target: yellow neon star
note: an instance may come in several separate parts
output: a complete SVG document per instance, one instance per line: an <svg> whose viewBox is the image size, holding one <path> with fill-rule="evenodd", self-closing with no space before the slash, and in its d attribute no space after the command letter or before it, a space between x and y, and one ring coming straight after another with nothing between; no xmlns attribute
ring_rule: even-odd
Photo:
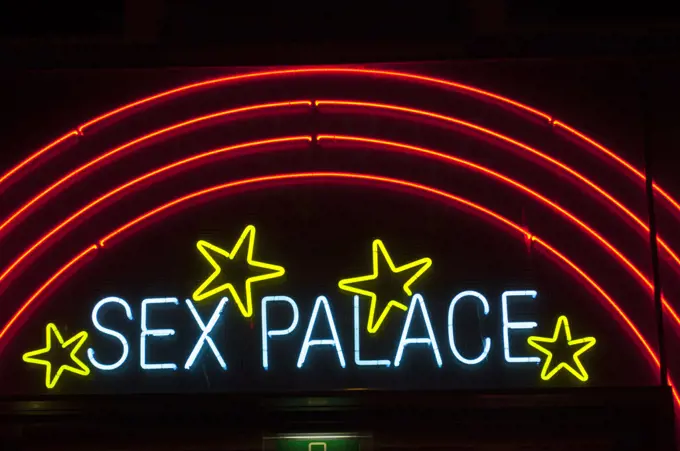
<svg viewBox="0 0 680 451"><path fill-rule="evenodd" d="M281 266L255 261L253 257L254 243L256 230L254 226L248 225L244 230L232 250L228 252L203 240L197 242L197 248L208 261L214 269L213 273L193 294L194 301L201 301L211 296L219 293L228 290L244 317L251 317L253 313L251 289L251 283L280 277L285 273L285 269ZM208 288L221 273L221 267L210 254L209 251L216 253L232 261L246 239L248 238L247 261L250 266L262 269L267 269L271 271L267 273L247 278L245 284L245 306L232 283L225 283L213 288Z"/></svg>
<svg viewBox="0 0 680 451"><path fill-rule="evenodd" d="M377 239L372 242L373 262L373 273L369 275L344 279L339 282L340 289L356 294L368 296L371 300L371 302L367 324L367 329L369 333L376 333L388 314L390 308L394 307L406 311L408 308L405 304L396 300L390 300L376 321L375 320L375 314L377 299L377 295L373 292L360 289L350 285L366 281L378 279L378 257L381 253L393 273L400 273L415 268L419 268L403 285L403 291L409 296L413 296L410 287L423 273L427 271L432 264L431 258L423 258L404 265L399 267L395 266L386 249L382 241Z"/></svg>
<svg viewBox="0 0 680 451"><path fill-rule="evenodd" d="M528 338L528 344L543 353L547 355L542 368L541 377L544 380L549 380L562 368L567 370L578 379L583 382L588 381L588 375L580 361L579 356L595 345L596 341L595 337L589 337L573 340L571 334L567 317L565 316L559 316L554 333L552 338L532 336ZM569 347L574 346L581 345L577 351L573 354L573 360L576 366L576 369L566 362L562 362L549 371L553 355L551 351L537 343L556 343L562 330L564 328L566 341Z"/></svg>
<svg viewBox="0 0 680 451"><path fill-rule="evenodd" d="M90 369L75 355L87 339L88 335L86 331L81 331L66 341L64 341L57 329L55 324L51 323L46 326L46 344L45 348L28 352L23 355L24 362L46 366L46 388L53 389L64 371L68 371L79 375L86 376L90 374ZM52 366L51 361L33 358L35 356L44 354L50 351L52 347L52 335L54 335L63 350L75 343L70 353L70 357L77 366L62 364L54 376L52 376Z"/></svg>

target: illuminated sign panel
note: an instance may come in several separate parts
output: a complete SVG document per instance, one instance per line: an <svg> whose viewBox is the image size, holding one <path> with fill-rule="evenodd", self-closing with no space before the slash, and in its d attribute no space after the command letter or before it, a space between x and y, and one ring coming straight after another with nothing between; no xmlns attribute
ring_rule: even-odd
<svg viewBox="0 0 680 451"><path fill-rule="evenodd" d="M145 390L152 385L185 389L253 390L292 389L302 380L310 389L408 387L427 381L440 388L481 387L499 381L501 386L540 386L541 381L558 381L558 385L576 386L587 382L595 364L595 331L580 321L580 313L553 311L551 299L532 281L512 283L513 288L500 290L493 285L477 282L466 286L455 278L457 263L440 257L442 248L426 249L439 240L350 239L328 245L332 248L347 247L343 252L322 253L323 233L276 232L267 227L230 226L235 233L212 233L212 238L177 243L179 259L172 259L174 249L152 256L165 237L140 242L96 270L85 291L105 293L98 297L90 295L78 300L76 310L87 310L87 320L78 322L61 317L26 339L22 370L35 382L41 374L46 391L65 392L93 391L122 384L132 391ZM144 276L160 281L167 270L186 275L186 279L145 284ZM324 274L334 274L333 257L344 262L335 276L325 280L316 279L315 268ZM298 252L286 256L273 238L286 237L286 248L296 248ZM128 261L129 269L143 268L145 272L132 274L120 263L135 255L139 262ZM508 374L509 380L496 379L499 368ZM107 270L118 272L115 284ZM309 280L301 290L295 281ZM96 285L95 280L103 280L106 287ZM175 292L173 285L187 288ZM450 278L442 271L453 271Z"/></svg>
<svg viewBox="0 0 680 451"><path fill-rule="evenodd" d="M11 312L0 331L0 373L12 381L0 389L2 394L172 393L177 392L303 392L352 389L447 390L636 385L654 383L660 363L649 323L653 285L633 241L618 235L622 215L638 233L649 230L640 213L620 200L608 180L555 151L554 140L500 133L486 117L458 106L482 103L490 110L502 104L517 121L527 114L554 133L585 138L556 118L502 96L442 79L393 71L313 68L262 72L190 85L93 119L39 152L51 152L65 145L104 146L23 200L0 221L0 242L10 235L18 240L0 269L0 291ZM441 89L468 99L444 104L421 93ZM680 324L670 295L663 294L664 311L673 329ZM658 237L668 265L680 263L669 239ZM250 101L230 104L209 91L219 87ZM181 92L186 96L182 107L154 108ZM1 185L32 166L22 163L0 178ZM149 124L124 121L123 114L149 114ZM15 232L35 217L40 227L26 229L26 239ZM391 89L400 83L419 86L412 91ZM266 86L277 99L263 99ZM69 189L86 179L87 189ZM120 113L121 124L107 130ZM343 85L345 78L364 82ZM657 186L659 197L671 198ZM87 140L96 133L101 142Z"/></svg>

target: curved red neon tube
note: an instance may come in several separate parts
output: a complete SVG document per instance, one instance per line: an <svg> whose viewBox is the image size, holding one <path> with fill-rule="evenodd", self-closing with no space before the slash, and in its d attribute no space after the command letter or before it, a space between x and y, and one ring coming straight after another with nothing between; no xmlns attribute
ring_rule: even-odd
<svg viewBox="0 0 680 451"><path fill-rule="evenodd" d="M185 85L137 100L101 115L81 125L68 134L83 134L86 129L115 116L153 102L169 98L179 94L184 94L194 90L234 82L274 77L279 77L299 75L330 74L338 74L376 76L428 83L483 97L506 104L543 119L547 121L551 121L551 116L527 105L503 96L471 86L438 78L396 71L358 68L324 67L312 67L306 68L275 70L232 75L198 82ZM30 162L38 158L56 144L56 140L47 147L35 152L0 178L0 185Z"/></svg>
<svg viewBox="0 0 680 451"><path fill-rule="evenodd" d="M495 178L519 189L537 199L574 223L585 231L629 269L649 290L653 291L653 285L640 270L615 247L593 229L566 210L535 191L516 181L501 174L470 162L466 160L424 148L382 140L347 136L319 135L318 140L333 139L384 145L394 148L437 158L448 163L459 164ZM193 156L165 166L137 178L101 196L72 215L36 242L9 265L0 276L0 283L4 282L21 263L32 253L44 244L59 231L96 206L136 184L170 170L197 160L228 151L253 145L266 144L291 140L291 138L285 138L281 141L276 140L252 143L211 151ZM680 328L680 317L664 297L663 302L664 307L676 323L676 327ZM292 140L304 139L309 141L312 137L293 137ZM362 104L356 101L351 104Z"/></svg>
<svg viewBox="0 0 680 451"><path fill-rule="evenodd" d="M388 104L368 102L331 100L318 100L315 105L347 106L394 111L422 116L439 120L465 127L515 146L536 156L578 179L597 192L623 212L648 234L649 230L647 224L615 198L588 178L561 162L534 148L500 133L478 125L452 117L414 108ZM0 224L0 239L10 225L40 200L75 176L96 165L100 164L108 158L121 151L155 137L203 121L238 113L269 108L275 108L288 106L311 105L311 101L292 101L276 103L257 105L220 112L188 120L156 131L124 144L100 157L85 164L63 177L18 209L15 213ZM659 244L675 262L680 270L680 257L666 242L663 238L658 237ZM680 323L680 319L673 313L676 321ZM0 274L0 284L4 277Z"/></svg>
<svg viewBox="0 0 680 451"><path fill-rule="evenodd" d="M520 190L539 201L575 224L608 250L610 254L629 269L653 295L654 285L628 258L605 238L592 228L563 207L523 184L513 179L495 171L461 158L424 148L396 142L370 138L341 135L317 135L317 141L321 143L325 140L372 144L409 152L414 152L439 159L445 162L460 165L489 176L512 186ZM676 328L680 328L680 316L662 295L662 300L664 307L676 323Z"/></svg>
<svg viewBox="0 0 680 451"><path fill-rule="evenodd" d="M648 235L650 231L648 225L633 212L605 190L591 180L569 166L535 148L502 134L478 125L452 117L418 109L389 104L355 101L327 100L319 100L314 102L319 106L327 105L332 106L345 106L394 111L422 116L451 123L474 130L485 135L490 136L528 152L536 156L579 180L609 201L633 221ZM680 257L666 242L662 237L658 236L658 243L676 263L678 269L680 269Z"/></svg>
<svg viewBox="0 0 680 451"><path fill-rule="evenodd" d="M68 173L35 196L19 208L0 224L0 239L6 233L39 202L51 193L63 186L76 177L89 169L95 168L101 165L107 160L119 153L157 137L201 122L243 113L296 106L311 106L311 101L294 101L259 104L222 111L184 121L155 131L117 147L82 165Z"/></svg>
<svg viewBox="0 0 680 451"><path fill-rule="evenodd" d="M0 286L12 274L14 270L34 252L60 231L90 210L96 206L113 197L121 193L127 189L141 182L178 167L200 159L236 150L266 145L287 143L294 142L311 142L312 136L294 136L249 142L214 150L193 156L162 167L156 170L147 173L130 181L99 197L82 208L53 228L27 249L12 262L0 275Z"/></svg>
<svg viewBox="0 0 680 451"><path fill-rule="evenodd" d="M396 71L357 68L323 67L313 67L309 68L287 69L232 75L190 84L156 94L125 105L119 108L99 116L80 126L78 130L82 132L87 128L113 116L151 102L193 90L227 83L252 79L273 77L280 76L312 74L350 74L378 76L430 83L450 88L459 91L481 96L510 105L521 110L549 121L551 120L551 116L527 105L503 96L471 86L434 77Z"/></svg>
<svg viewBox="0 0 680 451"><path fill-rule="evenodd" d="M71 133L82 134L86 129L112 117L134 109L149 103L192 91L198 89L233 82L263 78L294 75L333 74L347 74L377 76L429 83L476 95L490 99L509 105L543 119L570 132L575 136L602 152L639 176L642 174L623 159L586 136L561 122L556 120L550 115L520 102L475 87L438 78L402 72L385 70L354 68L322 67L265 71L228 76L185 85L147 97L123 106L99 116L83 124ZM30 162L36 159L48 149L44 148L30 156L3 176L0 180L0 184ZM680 212L680 204L654 182L653 187Z"/></svg>
<svg viewBox="0 0 680 451"><path fill-rule="evenodd" d="M586 135L558 120L554 120L553 125L571 134L594 147L606 155L614 160L645 183L646 177L644 173L622 158L617 155L609 149L599 143ZM680 213L680 203L679 203L655 182L653 182L653 188L664 198Z"/></svg>
<svg viewBox="0 0 680 451"><path fill-rule="evenodd" d="M32 162L55 147L64 142L79 135L78 131L74 130L65 134L38 150L6 172L0 177L0 191L4 190L4 185L10 178Z"/></svg>
<svg viewBox="0 0 680 451"><path fill-rule="evenodd" d="M31 304L33 300L42 294L56 281L64 274L66 273L78 263L87 257L93 252L99 249L98 245L94 244L85 249L70 260L56 272L44 283L36 290L29 300L22 305L20 309L16 312L7 324L0 335L0 340L3 334L11 327Z"/></svg>
<svg viewBox="0 0 680 451"><path fill-rule="evenodd" d="M546 242L538 237L527 232L519 225L499 214L474 202L441 190L424 185L393 178L363 174L336 172L310 172L273 175L240 180L227 183L200 190L166 203L140 216L118 228L100 240L100 244L104 246L107 241L147 220L153 216L191 200L220 191L234 188L261 184L269 182L279 182L316 179L323 180L342 180L367 181L386 185L411 189L419 192L431 194L442 200L446 199L472 209L505 225L511 230L517 232L526 239L530 239L555 258L564 263L592 288L597 291L623 322L643 346L655 367L659 368L659 360L655 352L635 325L612 298L590 277L573 262ZM80 258L77 256L58 271L30 297L13 316L0 332L0 342L5 337L12 326L27 309L53 282ZM97 248L96 244L86 249L80 256ZM680 407L680 398L673 387L676 402Z"/></svg>

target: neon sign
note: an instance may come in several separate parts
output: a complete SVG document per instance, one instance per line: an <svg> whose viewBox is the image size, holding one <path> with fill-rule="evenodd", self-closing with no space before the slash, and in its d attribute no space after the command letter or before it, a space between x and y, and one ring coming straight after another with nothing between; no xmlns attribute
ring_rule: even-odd
<svg viewBox="0 0 680 451"><path fill-rule="evenodd" d="M24 354L23 359L27 364L45 366L46 388L53 389L65 372L78 376L98 375L112 377L127 368L135 368L144 374L168 374L194 371L197 365L213 361L222 372L240 371L236 364L245 352L255 355L259 371L274 373L285 367L303 371L322 357L327 371L370 370L399 371L415 359L435 371L449 366L476 367L488 363L492 349L498 349L504 365L535 368L541 380L549 380L562 371L580 383L588 381L588 374L580 358L596 344L593 337L573 339L566 316L560 316L552 338L528 335L541 329L537 322L523 316L521 321L515 310L520 304L540 302L537 290L505 290L495 305L480 291L464 290L449 297L445 316L433 315L430 302L441 302L427 298L424 274L434 266L431 258L403 259L401 266L395 265L384 243L378 239L373 241L372 274L339 280L337 292L315 295L312 304L301 304L289 294L270 294L266 281L284 275L284 267L254 260L255 226L246 226L230 252L205 241L198 241L197 248L213 268L213 273L193 292L193 298L155 297L140 299L137 307L121 297L111 296L99 300L93 305L87 329L64 341L54 323L47 326L46 347ZM494 334L480 335L481 341L479 348L461 347L466 338L461 334L459 312L465 305L480 308L478 331L486 318L496 315L501 326ZM258 329L259 345L256 351L250 346L237 347L241 339L233 335L234 321L245 320ZM399 288L399 299L383 298L368 285L379 278L385 278ZM248 268L257 272L240 283L233 279L228 266L236 257L244 257ZM55 341L69 353L70 362L60 365L55 374L51 360L35 358L55 348ZM154 351L180 337L182 341L193 340L188 353L177 349L162 356ZM560 361L550 349L559 340L563 340L573 351L566 361ZM108 341L113 353L102 353L94 342L83 348L89 336ZM369 345L378 336L392 344L391 349L378 352ZM271 353L285 342L298 350L294 355ZM193 322L199 333L191 338L181 325ZM219 335L237 343L226 348L216 339ZM518 354L519 344L534 354ZM184 311L182 323L178 323L178 315L167 313ZM367 307L368 315L362 317L362 307ZM417 282L420 292L411 291ZM343 312L352 313L350 321Z"/></svg>
<svg viewBox="0 0 680 451"><path fill-rule="evenodd" d="M54 388L65 370L77 375L86 376L90 374L90 370L76 355L86 340L88 336L87 332L83 331L64 341L55 324L49 323L46 328L46 343L45 348L25 353L22 358L27 363L45 366L45 384L48 389ZM56 338L61 350L71 349L69 356L73 364L61 364L54 375L51 361L46 359L39 359L35 356L46 354L52 350L53 346L53 342L52 337Z"/></svg>
<svg viewBox="0 0 680 451"><path fill-rule="evenodd" d="M381 240L377 239L373 241L372 250L372 274L363 276L345 279L341 280L338 285L342 289L352 293L368 296L371 302L367 326L368 333L376 333L389 312L390 308L394 307L404 311L408 310L405 304L397 300L390 300L379 315L377 320L375 320L376 305L378 300L375 292L369 290L357 288L357 284L376 280L379 276L378 270L380 255L384 260L393 274L397 274L406 273L409 278L403 283L403 292L410 297L413 294L410 288L413 283L424 273L431 267L432 261L428 258L424 258L396 267Z"/></svg>
<svg viewBox="0 0 680 451"><path fill-rule="evenodd" d="M578 357L595 345L596 339L592 337L588 337L577 339L572 339L568 320L566 316L559 316L552 338L532 336L528 338L528 344L548 356L546 357L541 373L542 380L549 380L558 373L560 369L564 369L568 371L580 380L584 382L588 380L588 375ZM564 341L569 347L578 346L578 350L573 353L573 360L575 368L566 362L561 362L552 367L553 352L549 349L550 345L554 345L561 337L561 331L564 331Z"/></svg>
<svg viewBox="0 0 680 451"><path fill-rule="evenodd" d="M214 270L213 274L194 292L193 297L194 301L201 301L226 290L230 293L245 318L251 317L253 313L251 285L257 282L280 277L285 273L284 268L280 266L256 261L253 258L255 235L255 227L251 225L246 227L232 250L228 252L205 241L198 241L197 248L209 262ZM245 305L231 282L227 282L216 287L210 288L221 273L221 266L213 257L212 252L230 260L234 259L241 248L247 238L247 264L255 268L270 270L267 273L248 278L245 283L244 293Z"/></svg>

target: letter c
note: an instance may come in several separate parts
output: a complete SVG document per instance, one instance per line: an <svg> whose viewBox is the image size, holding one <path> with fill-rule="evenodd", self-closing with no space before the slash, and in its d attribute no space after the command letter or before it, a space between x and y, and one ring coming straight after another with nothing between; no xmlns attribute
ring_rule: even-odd
<svg viewBox="0 0 680 451"><path fill-rule="evenodd" d="M462 356L455 346L453 318L454 310L457 303L464 297L473 297L478 299L482 303L484 310L484 316L488 315L489 311L489 305L485 297L476 291L467 290L460 293L452 299L448 312L448 329L449 343L454 356L461 362L468 365L475 365L486 359L490 350L491 340L488 336L483 339L484 345L482 353L477 358L469 359Z"/></svg>

